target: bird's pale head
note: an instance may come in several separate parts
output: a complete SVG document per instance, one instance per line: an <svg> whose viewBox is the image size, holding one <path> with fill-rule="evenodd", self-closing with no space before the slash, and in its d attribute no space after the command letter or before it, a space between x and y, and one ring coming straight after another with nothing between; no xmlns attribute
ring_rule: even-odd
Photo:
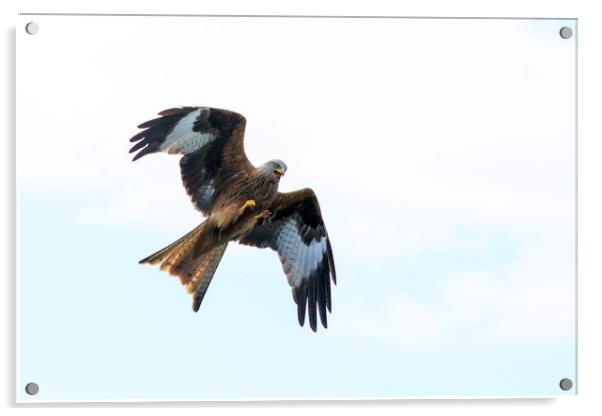
<svg viewBox="0 0 602 416"><path fill-rule="evenodd" d="M280 179L285 173L287 169L287 165L283 161L276 159L266 162L260 167L264 170L265 174L270 176L272 183L278 183Z"/></svg>

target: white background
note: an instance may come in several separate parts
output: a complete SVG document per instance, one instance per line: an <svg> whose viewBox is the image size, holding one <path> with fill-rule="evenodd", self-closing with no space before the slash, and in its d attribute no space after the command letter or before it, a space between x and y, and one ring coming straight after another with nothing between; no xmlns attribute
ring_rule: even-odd
<svg viewBox="0 0 602 416"><path fill-rule="evenodd" d="M585 2L570 5L562 2L520 2L520 7L507 2L503 5L485 7L477 2L425 2L420 6L393 5L379 2L362 3L348 2L299 3L285 7L274 2L254 2L254 5L237 2L198 4L173 1L168 4L150 1L140 4L133 2L93 4L83 7L75 2L55 1L51 7L38 2L4 5L2 16L5 38L5 97L2 114L6 135L2 142L3 168L2 194L4 199L2 220L5 237L2 241L2 257L0 261L5 266L3 294L4 318L2 322L6 341L2 344L5 371L1 382L3 406L14 406L14 227L14 31L14 17L19 11L45 12L165 13L307 14L384 15L421 16L455 16L574 17L579 18L579 228L579 397L553 400L517 401L430 401L350 403L212 404L190 404L168 405L190 413L207 412L224 413L233 409L254 414L281 413L283 406L293 413L321 411L342 411L353 414L362 414L373 409L380 414L406 412L435 415L441 411L466 414L504 414L520 409L531 414L587 414L600 407L598 374L600 370L600 359L596 353L601 350L597 318L601 315L596 296L601 292L598 277L601 271L600 260L596 258L600 245L596 238L600 233L601 222L597 217L602 211L597 178L602 176L599 171L600 145L599 109L600 85L597 74L602 73L599 59L600 23L602 15L584 7ZM128 405L126 412L162 412L167 409L142 410ZM81 409L55 409L56 412L74 411L78 413ZM88 408L87 411L106 411Z"/></svg>

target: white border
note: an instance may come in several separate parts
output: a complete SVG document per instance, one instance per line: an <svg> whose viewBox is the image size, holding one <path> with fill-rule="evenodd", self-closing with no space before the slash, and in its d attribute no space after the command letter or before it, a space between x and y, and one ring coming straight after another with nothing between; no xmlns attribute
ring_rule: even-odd
<svg viewBox="0 0 602 416"><path fill-rule="evenodd" d="M3 346L5 375L1 382L2 403L6 407L14 406L14 286L10 279L14 277L14 199L14 93L12 66L14 35L11 31L18 11L99 13L238 14L302 14L389 15L454 17L506 17L510 16L533 17L577 17L579 21L579 274L579 396L554 399L497 399L482 401L455 397L435 401L405 399L401 400L325 402L251 402L155 403L152 410L139 403L136 407L119 402L85 405L89 412L103 412L108 407L147 414L163 412L162 407L171 407L172 411L198 413L198 406L218 413L245 408L245 413L256 414L282 413L281 407L289 407L287 413L308 413L306 407L313 407L312 411L332 413L333 407L344 409L346 414L365 414L368 410L381 414L399 412L398 407L426 414L450 413L475 414L506 414L510 411L523 410L535 415L595 414L602 408L599 377L602 370L600 355L602 348L599 325L602 308L599 298L602 291L602 257L600 253L602 229L602 192L599 180L602 176L602 153L600 117L602 86L599 76L602 72L601 55L602 15L593 1L499 1L495 2L463 1L425 1L408 4L379 1L305 1L301 2L247 1L194 2L177 0L163 1L93 1L86 3L69 0L52 2L34 1L23 2L7 1L1 3L5 37L4 91L9 92L3 103L2 120L7 140L2 140L3 180L0 184L3 198L1 230L5 230L0 261L5 268L3 288L5 314L2 321L5 336ZM47 407L61 414L72 409L62 409L54 405L28 405L26 412L38 407ZM83 407L80 403L68 406L61 403L60 407Z"/></svg>
<svg viewBox="0 0 602 416"><path fill-rule="evenodd" d="M372 396L358 397L343 396L305 397L234 397L230 398L210 397L195 397L175 399L168 398L132 399L81 400L75 399L62 400L56 399L39 399L34 396L23 399L19 399L20 394L16 393L16 403L23 404L39 403L43 404L52 403L133 403L226 402L287 402L296 401L300 402L317 401L363 401L370 400L374 401L411 400L501 399L552 399L564 397L568 394L558 389L558 394L538 395L454 395L447 396L437 395L409 396L404 395L376 397ZM172 17L191 18L200 17L275 18L286 18L301 19L305 18L344 19L365 18L388 19L451 19L447 17L413 16L368 16L346 15L342 16L320 15L256 15L242 14L232 15L210 14L111 14L50 13L19 13L20 17L25 17L24 21L35 20L37 16L70 16L74 18L90 16L117 17ZM575 35L578 39L578 21L573 18L548 18L497 17L491 19L517 20L521 19L528 20L564 20L571 21L575 26ZM20 380L19 360L16 362L16 373L17 387L26 385L26 380ZM19 331L20 325L19 314L17 308L17 334L16 353L18 359L19 351ZM19 216L18 181L17 186L16 215ZM576 394L578 387L578 380L572 380L574 384L572 393ZM19 278L17 279L17 286L16 295L18 300L20 296ZM19 252L17 248L17 275L19 277ZM452 19L467 19L467 17L456 16ZM487 19L478 17L468 17L468 19ZM18 227L15 235L19 237ZM577 367L577 357L575 357L575 364ZM20 175L17 169L17 180ZM575 374L578 378L578 369Z"/></svg>

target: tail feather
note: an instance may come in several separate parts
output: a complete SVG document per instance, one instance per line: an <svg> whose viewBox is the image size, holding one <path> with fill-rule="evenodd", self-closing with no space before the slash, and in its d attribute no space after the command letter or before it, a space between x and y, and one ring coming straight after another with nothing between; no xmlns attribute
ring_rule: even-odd
<svg viewBox="0 0 602 416"><path fill-rule="evenodd" d="M193 294L193 310L196 312L199 308L208 287L226 249L227 243L216 246L199 256L194 256L194 247L198 240L203 238L203 233L206 223L203 223L173 243L162 249L139 261L140 264L148 263L154 265L159 264L161 271L165 271L174 276L179 277L181 284L185 286L187 292Z"/></svg>
<svg viewBox="0 0 602 416"><path fill-rule="evenodd" d="M196 313L198 311L209 285L216 270L227 247L227 242L217 247L201 256L202 260L200 265L196 270L186 287L189 293L193 293L193 309Z"/></svg>
<svg viewBox="0 0 602 416"><path fill-rule="evenodd" d="M139 261L139 264L143 264L147 263L152 265L163 262L169 257L174 254L178 252L186 245L190 244L191 242L194 243L203 230L206 223L204 222L182 237L177 240L171 244L156 252Z"/></svg>

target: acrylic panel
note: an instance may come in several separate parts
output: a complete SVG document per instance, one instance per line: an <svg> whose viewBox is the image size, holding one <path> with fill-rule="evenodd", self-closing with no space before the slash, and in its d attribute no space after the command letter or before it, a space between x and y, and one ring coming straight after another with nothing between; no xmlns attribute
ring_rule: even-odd
<svg viewBox="0 0 602 416"><path fill-rule="evenodd" d="M17 23L17 401L334 399L436 397L531 397L576 395L576 19L485 19L296 17L19 15ZM190 242L154 256L155 266L138 262L194 229ZM282 194L311 187L289 199L275 193L276 185ZM138 152L150 153L132 162Z"/></svg>

